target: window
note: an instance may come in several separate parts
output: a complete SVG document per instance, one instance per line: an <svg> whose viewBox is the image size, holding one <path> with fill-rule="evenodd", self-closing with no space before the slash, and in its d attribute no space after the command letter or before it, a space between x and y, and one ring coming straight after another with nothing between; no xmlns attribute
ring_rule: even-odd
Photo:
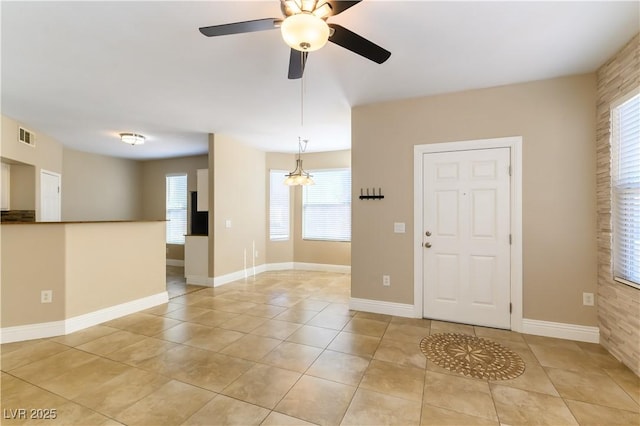
<svg viewBox="0 0 640 426"><path fill-rule="evenodd" d="M166 240L167 244L184 244L185 240L184 236L187 232L187 175L168 175L166 178Z"/></svg>
<svg viewBox="0 0 640 426"><path fill-rule="evenodd" d="M351 169L332 169L311 172L315 185L303 186L303 211L302 226L303 239L312 240L345 241L350 241L351 237Z"/></svg>
<svg viewBox="0 0 640 426"><path fill-rule="evenodd" d="M290 187L284 184L284 177L289 172L281 170L270 170L270 202L269 206L270 228L270 240L275 241L284 241L289 240L290 222Z"/></svg>
<svg viewBox="0 0 640 426"><path fill-rule="evenodd" d="M613 247L612 247L614 279L629 285L640 288L640 95L636 91L635 96L626 99L611 108L611 174Z"/></svg>

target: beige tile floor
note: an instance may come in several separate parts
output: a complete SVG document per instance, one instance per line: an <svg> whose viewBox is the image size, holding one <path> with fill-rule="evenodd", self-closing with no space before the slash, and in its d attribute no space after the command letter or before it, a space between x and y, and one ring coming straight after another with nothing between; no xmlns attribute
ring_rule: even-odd
<svg viewBox="0 0 640 426"><path fill-rule="evenodd" d="M640 425L640 379L598 345L521 334L473 326L349 311L349 274L289 271L264 273L254 278L213 289L185 285L179 268L169 268L167 286L172 298L169 303L62 337L1 345L1 386L2 424L135 425L297 425L308 424L331 425L503 425L534 424L565 425ZM476 380L453 374L427 361L419 348L419 340L433 332L462 332L490 338L516 351L526 361L526 372L515 380L499 381ZM41 417L51 413L55 410L56 419L28 419L33 414ZM26 409L26 420L21 418L20 409Z"/></svg>

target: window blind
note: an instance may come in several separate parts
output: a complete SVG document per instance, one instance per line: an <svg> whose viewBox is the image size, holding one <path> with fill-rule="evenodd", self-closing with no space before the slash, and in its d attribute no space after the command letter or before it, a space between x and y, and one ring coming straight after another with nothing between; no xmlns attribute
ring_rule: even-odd
<svg viewBox="0 0 640 426"><path fill-rule="evenodd" d="M185 239L184 235L187 233L187 205L188 201L187 190L187 175L168 175L166 179L166 242L169 244L185 244Z"/></svg>
<svg viewBox="0 0 640 426"><path fill-rule="evenodd" d="M286 175L289 171L279 170L270 170L270 187L269 191L270 197L269 201L270 233L270 240L277 241L284 241L289 240L290 222L290 187L283 183Z"/></svg>
<svg viewBox="0 0 640 426"><path fill-rule="evenodd" d="M611 164L612 188L613 266L614 279L633 286L640 288L640 94L635 95L612 109L611 126L611 140L612 160Z"/></svg>
<svg viewBox="0 0 640 426"><path fill-rule="evenodd" d="M320 170L311 172L315 185L303 186L303 216L302 221L303 239L312 240L345 241L350 241L351 237L351 169L331 169L329 170Z"/></svg>

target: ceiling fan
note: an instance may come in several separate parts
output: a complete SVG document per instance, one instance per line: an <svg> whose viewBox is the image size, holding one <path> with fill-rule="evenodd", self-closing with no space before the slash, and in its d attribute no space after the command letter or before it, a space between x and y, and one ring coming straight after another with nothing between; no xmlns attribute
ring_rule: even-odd
<svg viewBox="0 0 640 426"><path fill-rule="evenodd" d="M298 79L302 77L309 52L322 48L329 41L379 64L383 63L390 57L391 53L385 49L340 25L326 22L329 17L334 16L357 4L363 0L349 1L323 0L280 0L283 15L285 19L268 18L198 28L200 32L207 37L262 31L280 28L284 40L291 48L288 75L288 79Z"/></svg>

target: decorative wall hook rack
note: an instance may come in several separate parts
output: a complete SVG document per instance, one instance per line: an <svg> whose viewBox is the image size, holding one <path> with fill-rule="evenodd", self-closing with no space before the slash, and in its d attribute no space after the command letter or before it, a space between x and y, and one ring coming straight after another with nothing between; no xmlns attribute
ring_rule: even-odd
<svg viewBox="0 0 640 426"><path fill-rule="evenodd" d="M372 187L372 191L371 195L370 192L369 188L366 188L366 195L361 187L360 191L360 194L359 199L362 200L377 200L384 199L384 195L382 195L382 193L381 188L378 188L378 194L376 194L376 189Z"/></svg>

